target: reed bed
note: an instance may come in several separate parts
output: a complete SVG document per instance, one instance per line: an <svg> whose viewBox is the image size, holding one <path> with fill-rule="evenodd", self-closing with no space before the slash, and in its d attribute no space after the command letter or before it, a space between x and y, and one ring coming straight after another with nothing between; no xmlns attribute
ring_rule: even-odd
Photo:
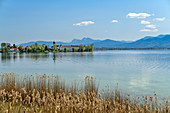
<svg viewBox="0 0 170 113"><path fill-rule="evenodd" d="M132 97L129 95L122 96L120 92L117 88L113 91L106 90L98 91L98 85L94 77L86 76L82 85L79 85L75 82L70 85L66 84L64 80L57 76L52 75L48 76L46 74L42 75L20 75L13 73L1 73L0 76L0 113L169 113L170 111L169 105L169 101L165 99L162 103L158 103L158 99L156 94L150 97L146 96L140 97Z"/></svg>

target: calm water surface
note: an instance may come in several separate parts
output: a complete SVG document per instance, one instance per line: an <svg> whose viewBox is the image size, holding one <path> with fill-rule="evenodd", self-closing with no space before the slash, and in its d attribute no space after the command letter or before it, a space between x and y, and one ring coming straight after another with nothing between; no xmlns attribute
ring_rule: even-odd
<svg viewBox="0 0 170 113"><path fill-rule="evenodd" d="M0 54L0 72L13 72L21 74L25 74L30 73L28 74L37 73L42 74L44 73L49 74L53 74L58 75L65 79L70 81L75 80L80 81L78 80L83 80L86 75L90 75L95 77L100 83L100 88L104 88L108 84L111 89L116 87L117 82L119 87L123 92L141 96L142 95L152 95L155 90L160 97L166 96L164 97L170 96L170 50L144 50L146 51L140 50L117 50L115 51L96 51L92 53L52 53L44 54L46 53L34 54L12 54L14 53L6 54Z"/></svg>

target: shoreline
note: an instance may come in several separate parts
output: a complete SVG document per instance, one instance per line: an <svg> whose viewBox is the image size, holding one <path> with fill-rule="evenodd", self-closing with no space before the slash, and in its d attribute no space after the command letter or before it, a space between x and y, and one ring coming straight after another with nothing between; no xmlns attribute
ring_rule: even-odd
<svg viewBox="0 0 170 113"><path fill-rule="evenodd" d="M14 51L6 52L2 52L0 49L0 53L29 53L27 54L32 53L92 53L96 51L103 51L114 50L112 51L117 50L170 50L170 48L94 48L94 50L92 51L82 51L84 52L76 51L75 52L69 51L66 52L62 51L63 52L55 51L57 52L53 51L39 52L12 52Z"/></svg>
<svg viewBox="0 0 170 113"><path fill-rule="evenodd" d="M170 50L170 48L94 48L94 51L99 50Z"/></svg>

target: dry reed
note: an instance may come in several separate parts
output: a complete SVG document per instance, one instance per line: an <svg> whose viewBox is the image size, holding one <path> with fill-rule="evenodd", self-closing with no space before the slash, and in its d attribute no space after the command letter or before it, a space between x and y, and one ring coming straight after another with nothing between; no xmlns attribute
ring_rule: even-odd
<svg viewBox="0 0 170 113"><path fill-rule="evenodd" d="M145 96L141 97L135 97L133 98L129 95L125 96L121 96L120 92L117 88L115 91L107 91L103 90L102 92L98 93L98 86L95 79L89 76L86 76L84 84L79 88L75 82L71 87L65 84L65 81L59 77L54 75L48 76L45 74L41 76L37 74L35 75L26 75L22 76L14 73L0 73L0 112L3 113L35 113L33 112L40 113L139 113L170 113L169 102L167 99L163 103L159 103L156 95L149 97Z"/></svg>

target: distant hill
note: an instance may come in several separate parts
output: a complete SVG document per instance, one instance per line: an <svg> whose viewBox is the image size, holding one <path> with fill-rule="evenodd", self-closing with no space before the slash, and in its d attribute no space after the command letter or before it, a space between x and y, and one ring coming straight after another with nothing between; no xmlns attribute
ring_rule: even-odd
<svg viewBox="0 0 170 113"><path fill-rule="evenodd" d="M17 45L23 45L24 47L37 43L40 45L45 44L45 45L49 45L50 47L53 46L53 41L31 41L31 42L19 44ZM55 43L59 45L61 44L64 45L68 43L61 42L57 42Z"/></svg>
<svg viewBox="0 0 170 113"><path fill-rule="evenodd" d="M160 35L156 37L145 37L134 42L125 44L121 47L128 48L170 48L170 35Z"/></svg>
<svg viewBox="0 0 170 113"><path fill-rule="evenodd" d="M126 42L116 41L108 39L98 42L94 43L94 48L116 48L120 46L118 45L126 44Z"/></svg>
<svg viewBox="0 0 170 113"><path fill-rule="evenodd" d="M71 44L75 45L74 44L78 45L81 44L86 45L94 43L101 42L101 40L94 40L90 38L83 38L82 40L78 39L74 39L69 43Z"/></svg>
<svg viewBox="0 0 170 113"><path fill-rule="evenodd" d="M147 36L138 40L134 41L117 41L108 39L104 40L96 40L89 38L84 38L80 40L81 39L74 39L70 42L66 43L67 42L56 42L57 45L81 45L79 44L87 45L94 44L94 48L170 48L170 35L160 35L155 37L149 36ZM53 45L53 41L33 41L35 42L31 42L20 44L18 45L23 45L25 47L29 45L31 45L35 43L37 43L41 45L44 44L51 46Z"/></svg>

